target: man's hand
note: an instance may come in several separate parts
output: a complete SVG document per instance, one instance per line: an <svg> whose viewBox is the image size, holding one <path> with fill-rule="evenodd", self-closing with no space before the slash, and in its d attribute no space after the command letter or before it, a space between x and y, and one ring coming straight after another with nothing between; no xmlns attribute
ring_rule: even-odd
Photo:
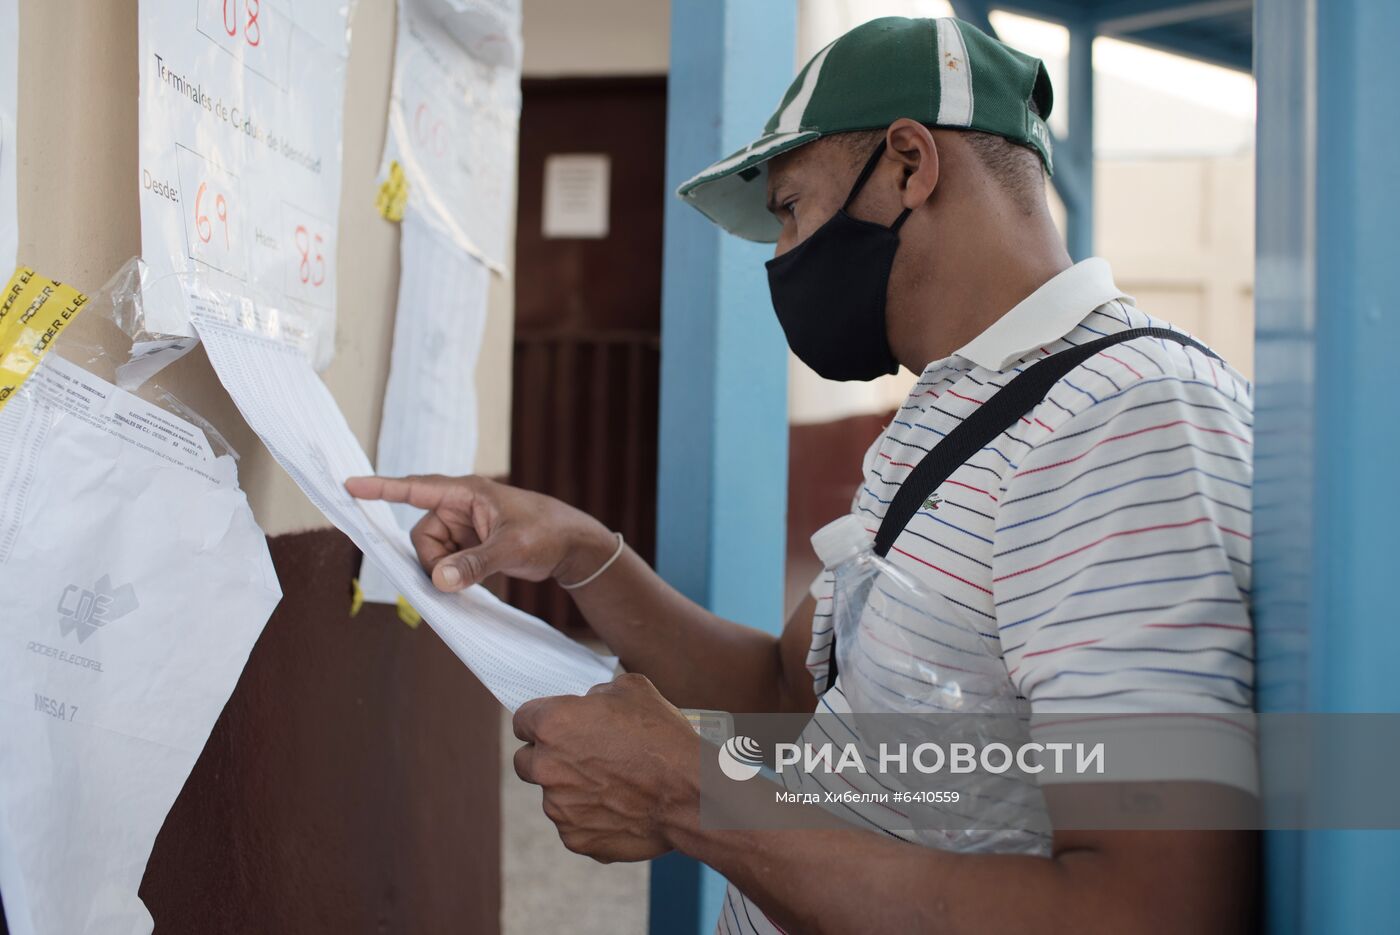
<svg viewBox="0 0 1400 935"><path fill-rule="evenodd" d="M644 676L625 673L610 683L595 686L585 697L564 696L532 700L517 710L513 724L516 736L528 742L515 753L514 766L521 779L543 787L543 811L555 824L566 848L603 862L648 860L672 849L669 830L678 823L692 820L697 807L700 739L680 712L666 701Z"/></svg>
<svg viewBox="0 0 1400 935"><path fill-rule="evenodd" d="M605 526L588 515L553 498L477 477L412 476L403 478L357 477L346 481L347 492L358 498L407 503L428 511L410 533L420 561L440 591L455 592L477 583L495 572L535 582L554 577L566 582L582 579L606 560L617 543Z"/></svg>
<svg viewBox="0 0 1400 935"><path fill-rule="evenodd" d="M812 710L815 700L804 662L810 642L811 604L802 605L781 646L770 634L726 621L694 603L662 580L636 552L620 545L608 528L588 515L553 498L477 477L420 476L400 478L362 477L347 480L346 489L354 497L407 503L428 511L411 532L419 560L439 590L455 593L496 572L533 582L553 578L566 585L588 584L566 592L597 634L630 671L644 673L666 698L681 706L736 711ZM605 574L594 575L612 560Z"/></svg>

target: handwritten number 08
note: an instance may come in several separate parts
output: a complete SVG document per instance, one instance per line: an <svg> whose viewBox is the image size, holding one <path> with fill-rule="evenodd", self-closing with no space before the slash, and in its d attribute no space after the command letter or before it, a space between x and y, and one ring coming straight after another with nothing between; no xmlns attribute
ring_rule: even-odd
<svg viewBox="0 0 1400 935"><path fill-rule="evenodd" d="M197 234L203 243L210 243L213 233L212 222L208 215L204 213L201 207L203 198L208 188L208 184L204 181L198 189L194 208L195 212L195 221ZM226 200L224 194L217 194L215 201L215 212L224 227L225 232L226 250L232 246L228 227L228 212Z"/></svg>
<svg viewBox="0 0 1400 935"><path fill-rule="evenodd" d="M297 225L295 232L295 238L298 251L300 255L299 276L302 283L319 287L325 282L326 274L324 256L320 249L324 239L321 234L314 234L314 243L317 249L313 259L311 252L313 237L304 225Z"/></svg>
<svg viewBox="0 0 1400 935"><path fill-rule="evenodd" d="M243 0L243 6L247 16L247 20L244 26L244 37L249 46L256 47L260 44L261 36L259 19L260 9L260 0ZM224 29L230 37L235 37L238 33L239 0L223 0Z"/></svg>

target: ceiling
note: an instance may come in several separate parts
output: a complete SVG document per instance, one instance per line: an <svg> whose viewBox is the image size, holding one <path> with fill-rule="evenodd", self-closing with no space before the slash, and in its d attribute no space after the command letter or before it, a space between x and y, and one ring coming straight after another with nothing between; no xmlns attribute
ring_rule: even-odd
<svg viewBox="0 0 1400 935"><path fill-rule="evenodd" d="M989 6L1057 22L1092 24L1100 35L1112 36L1246 72L1252 69L1253 21L1253 0L992 0ZM954 5L962 8L964 0ZM976 0L971 5L985 5Z"/></svg>

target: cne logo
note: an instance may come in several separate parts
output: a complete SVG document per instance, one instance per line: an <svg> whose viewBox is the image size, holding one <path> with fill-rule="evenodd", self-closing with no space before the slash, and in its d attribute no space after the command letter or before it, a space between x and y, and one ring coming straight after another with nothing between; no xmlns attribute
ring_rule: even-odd
<svg viewBox="0 0 1400 935"><path fill-rule="evenodd" d="M103 575L90 590L71 583L65 587L58 601L57 610L61 634L65 636L76 632L79 643L83 643L104 626L138 609L139 605L132 584L127 584L117 588L113 587L109 575Z"/></svg>
<svg viewBox="0 0 1400 935"><path fill-rule="evenodd" d="M752 778L760 772L763 764L761 747L757 741L749 737L740 735L730 738L718 750L718 761L722 772L730 779L736 781L744 781Z"/></svg>

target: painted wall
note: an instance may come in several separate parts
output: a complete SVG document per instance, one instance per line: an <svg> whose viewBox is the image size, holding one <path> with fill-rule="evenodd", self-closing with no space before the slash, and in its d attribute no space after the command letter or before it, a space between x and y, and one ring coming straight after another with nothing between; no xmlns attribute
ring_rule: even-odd
<svg viewBox="0 0 1400 935"><path fill-rule="evenodd" d="M20 262L88 290L95 289L140 249L137 148L137 0L22 0L20 7L19 164ZM374 208L375 180L386 122L395 29L393 3L369 0L355 7L346 91L343 180L337 289L339 300L335 361L323 375L354 432L369 452L374 450L387 374L398 276L398 229L380 218ZM260 525L270 535L328 525L248 429L217 381L202 352L197 350L161 374L157 381L216 425L240 454L240 478ZM512 312L512 293L507 280L494 276L485 337L477 374L482 423L477 470L491 476L508 471ZM55 49L63 50L62 67L53 67Z"/></svg>
<svg viewBox="0 0 1400 935"><path fill-rule="evenodd" d="M523 31L525 42L523 71L529 77L659 74L667 72L669 57L669 1L661 0L523 0Z"/></svg>
<svg viewBox="0 0 1400 935"><path fill-rule="evenodd" d="M1254 281L1253 252L1254 165L1252 155L1198 159L1099 161L1096 171L1096 235L1100 245L1098 252L1111 261L1118 285L1135 298L1140 308L1200 336L1246 376L1253 375Z"/></svg>

